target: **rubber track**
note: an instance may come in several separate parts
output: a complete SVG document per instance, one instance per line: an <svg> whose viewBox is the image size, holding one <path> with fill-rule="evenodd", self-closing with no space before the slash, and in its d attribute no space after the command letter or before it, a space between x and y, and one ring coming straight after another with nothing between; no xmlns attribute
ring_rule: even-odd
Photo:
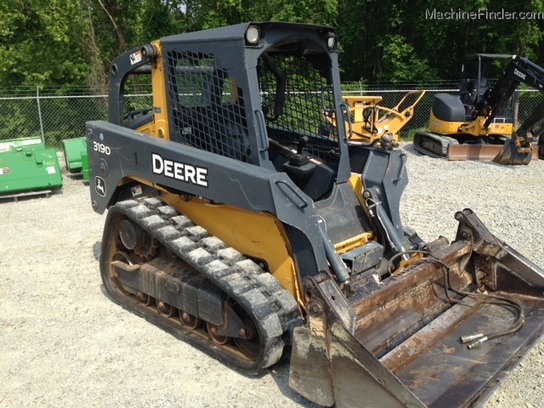
<svg viewBox="0 0 544 408"><path fill-rule="evenodd" d="M417 132L414 136L413 145L415 150L424 155L436 158L447 157L448 145L453 144L459 144L459 142L454 138L447 136L438 135L433 133L423 132ZM435 145L437 144L441 146L435 150L431 150L423 146L425 139L432 141Z"/></svg>
<svg viewBox="0 0 544 408"><path fill-rule="evenodd" d="M244 357L235 356L233 352L217 346L207 339L209 345L199 344L205 351L227 364L248 374L258 374L261 370L278 362L284 353L284 347L291 344L292 329L302 323L298 306L293 296L269 273L260 268L257 264L209 233L204 228L197 226L187 217L181 214L174 208L165 204L162 200L155 198L145 198L122 201L110 209L110 213L118 212L133 220L176 255L219 287L229 296L243 307L257 326L261 343L261 356L254 362Z"/></svg>

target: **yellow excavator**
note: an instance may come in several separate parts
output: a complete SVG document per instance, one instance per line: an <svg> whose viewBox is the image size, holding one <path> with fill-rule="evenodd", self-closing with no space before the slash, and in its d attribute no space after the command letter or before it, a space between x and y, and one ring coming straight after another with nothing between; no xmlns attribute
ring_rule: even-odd
<svg viewBox="0 0 544 408"><path fill-rule="evenodd" d="M99 265L105 292L116 303L245 374L259 374L280 361L290 360L290 386L309 400L323 406L352 407L467 407L484 401L503 376L538 339L544 329L544 271L492 234L469 208L454 214L459 226L453 243L442 237L427 243L400 221L400 198L407 184L406 153L385 143L349 145L345 125L349 113L342 102L337 32L331 27L261 21L171 36L132 49L113 60L110 70L109 120L86 123L91 207L98 213L106 213ZM130 113L124 97L126 87L136 75L151 75L154 104L148 109ZM327 137L319 133L324 112L333 112L338 119Z"/></svg>
<svg viewBox="0 0 544 408"><path fill-rule="evenodd" d="M537 149L532 147L544 143L542 136L544 129L541 129L544 118L544 101L540 104L514 132L514 115L512 106L509 106L514 92L522 83L539 91L544 92L544 69L525 58L513 55L479 53L466 56L462 64L460 92L458 96L442 93L434 96L429 125L430 132L419 132L414 135L413 145L418 152L434 157L446 157L450 160L491 160L503 164L527 164L533 159L538 159ZM493 87L485 73L493 68L492 62L507 61L503 71Z"/></svg>

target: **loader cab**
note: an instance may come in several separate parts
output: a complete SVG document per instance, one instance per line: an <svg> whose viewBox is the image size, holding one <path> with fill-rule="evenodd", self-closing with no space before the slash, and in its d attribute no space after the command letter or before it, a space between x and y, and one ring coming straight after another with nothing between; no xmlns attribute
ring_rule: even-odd
<svg viewBox="0 0 544 408"><path fill-rule="evenodd" d="M340 118L345 116L347 108L343 109L337 55L338 51L336 33L332 28L290 23L246 23L227 27L166 37L147 45L130 50L113 61L111 74L109 122L132 128L140 132L186 145L245 163L284 173L306 194L315 201L326 198L332 191L334 183L346 182L351 174L347 141L345 137L344 120L330 121L332 117ZM145 77L153 86L152 100L131 110L131 102L125 94L133 77Z"/></svg>
<svg viewBox="0 0 544 408"><path fill-rule="evenodd" d="M110 70L110 82L108 102L108 122L134 129L138 129L145 133L150 132L146 125L153 121L153 104L151 94L151 79L152 67L144 60L135 66L126 62L131 60L130 56L142 51L138 48L129 51L116 58L112 63ZM139 97L128 97L135 94Z"/></svg>
<svg viewBox="0 0 544 408"><path fill-rule="evenodd" d="M327 122L325 115L342 116L340 84L337 67L337 48L336 35L333 29L290 23L291 31L277 23L250 23L210 30L197 34L187 34L161 39L161 45L165 69L166 99L170 121L169 128L170 140L189 145L240 161L286 173L298 187L314 200L326 197L337 180L346 181L350 174L347 141L337 136L346 132Z"/></svg>
<svg viewBox="0 0 544 408"><path fill-rule="evenodd" d="M326 117L336 115L335 98L336 94L332 76L330 51L318 42L302 40L294 36L283 40L278 44L273 44L265 49L258 57L257 74L258 87L268 142L268 157L275 170L284 172L308 195L315 200L321 199L329 192L337 178L341 153L341 147L338 136L338 128L330 123Z"/></svg>

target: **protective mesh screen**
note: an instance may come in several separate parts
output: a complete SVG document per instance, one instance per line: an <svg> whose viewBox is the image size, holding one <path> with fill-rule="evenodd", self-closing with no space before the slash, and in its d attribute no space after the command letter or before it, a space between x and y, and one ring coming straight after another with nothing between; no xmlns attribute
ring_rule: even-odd
<svg viewBox="0 0 544 408"><path fill-rule="evenodd" d="M316 57L284 54L272 55L263 54L259 61L259 79L263 110L266 120L269 137L287 146L296 146L303 136L308 136L308 142L305 149L311 154L329 161L334 160L337 146L336 129L324 118L324 113L334 106L333 95L326 76L329 72L329 63Z"/></svg>
<svg viewBox="0 0 544 408"><path fill-rule="evenodd" d="M221 67L213 55L199 53L168 51L167 56L168 87L167 92L171 105L173 121L171 139L178 142L187 144L207 151L243 161L249 161L250 154L246 116L243 97L241 89L235 86L235 79L231 77L225 68Z"/></svg>
<svg viewBox="0 0 544 408"><path fill-rule="evenodd" d="M175 141L225 156L248 162L251 155L243 93L241 88L236 86L236 78L211 54L171 51L167 51L168 94L173 118L171 139ZM296 147L302 137L307 136L309 141L304 148L308 153L328 161L336 161L337 141L336 129L325 119L324 114L334 103L328 80L330 62L322 58L311 56L281 54L271 55L265 53L260 57L258 68L259 89L269 137L286 146Z"/></svg>

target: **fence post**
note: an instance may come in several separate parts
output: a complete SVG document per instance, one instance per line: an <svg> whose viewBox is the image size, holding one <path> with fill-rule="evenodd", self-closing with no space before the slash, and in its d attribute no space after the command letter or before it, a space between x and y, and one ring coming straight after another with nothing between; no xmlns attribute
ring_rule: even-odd
<svg viewBox="0 0 544 408"><path fill-rule="evenodd" d="M45 137L44 133L42 117L41 112L40 100L39 95L39 85L37 85L36 88L36 96L38 112L40 127L42 142L43 143L45 144Z"/></svg>

